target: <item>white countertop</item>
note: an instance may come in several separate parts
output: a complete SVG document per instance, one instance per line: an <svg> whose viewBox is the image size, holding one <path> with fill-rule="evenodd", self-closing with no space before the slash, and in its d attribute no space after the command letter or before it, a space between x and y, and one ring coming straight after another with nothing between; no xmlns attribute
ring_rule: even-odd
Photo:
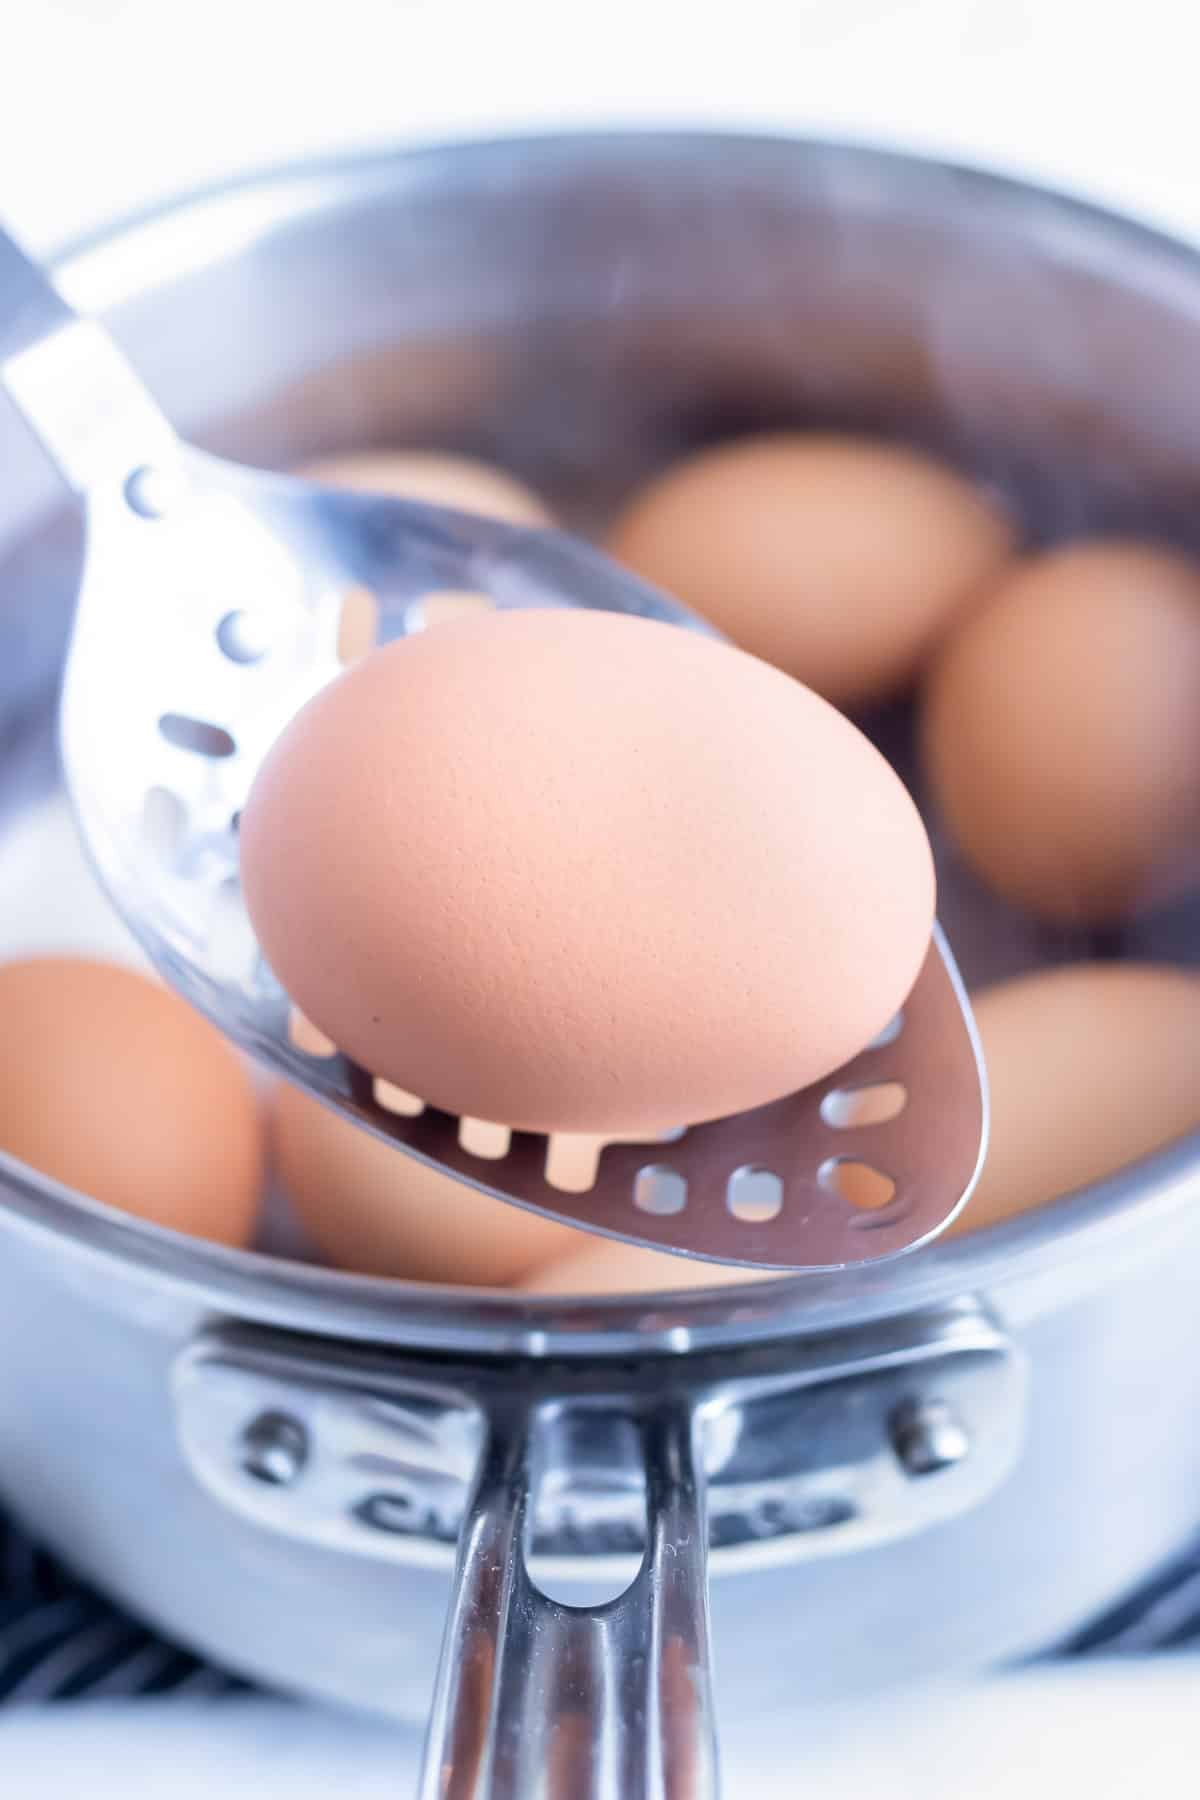
<svg viewBox="0 0 1200 1800"><path fill-rule="evenodd" d="M805 1715L799 1702L789 1742L767 1766L761 1747L750 1743L750 1729L725 1746L725 1800L1131 1800L1194 1800L1200 1741L1197 1658L1177 1657L1154 1664L1064 1668L957 1688ZM17 1800L213 1800L406 1800L415 1792L420 1748L414 1733L272 1701L234 1700L203 1704L162 1701L95 1704L9 1714L0 1728L5 1790Z"/></svg>

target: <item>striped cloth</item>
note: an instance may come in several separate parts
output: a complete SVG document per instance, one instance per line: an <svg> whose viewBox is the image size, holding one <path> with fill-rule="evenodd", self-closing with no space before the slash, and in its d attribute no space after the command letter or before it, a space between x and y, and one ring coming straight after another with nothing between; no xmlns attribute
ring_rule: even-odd
<svg viewBox="0 0 1200 1800"><path fill-rule="evenodd" d="M220 1696L244 1690L244 1684L211 1667L131 1620L74 1577L0 1514L0 1706L19 1706L55 1700L152 1695Z"/></svg>
<svg viewBox="0 0 1200 1800"><path fill-rule="evenodd" d="M79 1581L0 1514L0 1707L76 1699L171 1695L216 1698L249 1691L245 1683L211 1666L138 1624ZM1073 1658L1103 1654L1136 1655L1200 1644L1200 1547L1199 1543L1075 1636L1058 1654Z"/></svg>

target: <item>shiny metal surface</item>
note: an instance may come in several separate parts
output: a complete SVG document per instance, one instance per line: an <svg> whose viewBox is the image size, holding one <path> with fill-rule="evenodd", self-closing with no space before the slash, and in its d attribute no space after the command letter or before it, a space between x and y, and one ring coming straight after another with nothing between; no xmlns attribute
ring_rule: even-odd
<svg viewBox="0 0 1200 1800"><path fill-rule="evenodd" d="M702 1800L717 1793L715 1723L708 1650L707 1558L716 1570L851 1552L917 1532L978 1505L1008 1477L1022 1445L1025 1391L1023 1358L975 1307L838 1340L707 1358L662 1358L624 1367L547 1365L518 1386L494 1365L378 1358L244 1331L199 1342L183 1356L173 1379L182 1446L197 1477L217 1498L266 1530L393 1563L454 1570L454 1588L433 1702L424 1793L473 1800L515 1800L535 1790L563 1800ZM582 1568L620 1583L616 1597L593 1607L563 1604L552 1593Z"/></svg>
<svg viewBox="0 0 1200 1800"><path fill-rule="evenodd" d="M646 1543L647 1492L639 1445L628 1421L654 1411L665 1397L698 1416L714 1573L719 1574L868 1549L927 1529L978 1505L1011 1475L1025 1430L1026 1372L1023 1355L976 1305L964 1304L855 1333L696 1357L652 1357L620 1365L547 1363L526 1375L519 1398L538 1435L529 1553L535 1578L555 1585L586 1569L591 1580L631 1581ZM245 1330L208 1335L185 1352L172 1376L180 1441L196 1477L223 1503L266 1528L352 1555L450 1572L487 1444L504 1434L514 1404L510 1370L462 1359L407 1359Z"/></svg>
<svg viewBox="0 0 1200 1800"><path fill-rule="evenodd" d="M1193 253L1135 225L1018 184L862 149L739 139L640 135L476 146L288 173L193 203L85 247L59 270L73 303L101 311L172 420L211 449L275 465L364 442L432 442L497 457L543 488L577 525L601 518L629 485L690 442L789 418L857 424L933 442L1010 493L1036 534L1130 524L1193 544L1200 445L1200 264ZM389 1363L396 1354L489 1360L514 1392L549 1361L619 1373L631 1356L734 1358L745 1345L803 1347L832 1334L851 1348L875 1322L911 1326L965 1294L982 1294L1029 1367L1023 1447L1004 1483L953 1516L845 1555L802 1554L803 1532L772 1562L714 1557L711 1607L720 1717L794 1716L822 1699L1025 1654L1064 1636L1193 1533L1200 1485L1197 1146L1190 1141L1053 1207L890 1263L704 1293L589 1300L529 1299L371 1281L181 1241L40 1182L1 1157L0 1353L20 1378L0 1382L0 1486L18 1514L104 1588L210 1655L270 1682L419 1720L430 1712L432 1653L451 1594L447 1546L431 1534L428 1565L266 1524L198 1478L178 1438L174 1372L199 1335L249 1326L302 1334L322 1358L337 1338ZM78 544L22 425L0 409L0 866L18 820L55 787L52 723L78 568ZM1064 953L992 908L942 855L942 915L970 983ZM1133 933L1128 952L1200 961L1200 929L1186 911ZM617 1428L568 1446L592 1493L628 1472ZM595 1602L596 1543L559 1572L555 1597ZM960 1465L912 1482L932 1494L970 1469L989 1438L952 1400L971 1445ZM272 1492L302 1500L307 1477Z"/></svg>
<svg viewBox="0 0 1200 1800"><path fill-rule="evenodd" d="M240 1459L243 1472L256 1481L272 1486L290 1486L301 1476L309 1455L308 1437L302 1426L287 1413L267 1412L255 1416L246 1428L240 1443Z"/></svg>
<svg viewBox="0 0 1200 1800"><path fill-rule="evenodd" d="M47 338L72 329L77 323L69 305L36 265L4 233L0 236L0 367L12 363Z"/></svg>
<svg viewBox="0 0 1200 1800"><path fill-rule="evenodd" d="M238 822L258 768L292 714L340 671L338 636L346 594L365 587L377 605L380 643L422 630L421 600L434 591L486 592L498 608L569 606L626 613L709 633L689 612L570 536L379 496L354 495L263 474L187 451L102 326L73 315L56 289L0 230L0 380L87 507L84 570L62 691L64 773L83 838L111 900L163 976L251 1054L405 1151L499 1199L632 1243L774 1271L839 1267L905 1251L935 1235L963 1204L979 1171L987 1129L982 1070L966 997L940 933L897 1023L899 1036L799 1094L696 1128L649 1160L645 1148L607 1147L588 1191L572 1194L553 1181L552 1140L506 1132L504 1155L480 1152L473 1121L447 1116L402 1095L328 1046L316 1051L289 1029L293 1008L258 947L241 897ZM901 1082L899 1119L867 1125L826 1108L880 1078ZM892 1183L890 1201L867 1212L841 1196L837 1171L856 1158ZM746 1186L770 1183L772 1206L747 1204ZM672 1183L672 1206L655 1207L646 1184Z"/></svg>
<svg viewBox="0 0 1200 1800"><path fill-rule="evenodd" d="M695 1420L689 1407L667 1399L635 1422L646 1479L647 1543L643 1564L625 1592L598 1609L565 1606L539 1591L525 1566L535 1421L517 1402L486 1445L460 1545L454 1590L434 1693L419 1800L520 1800L534 1792L554 1800L710 1800L718 1794L717 1753L710 1659L703 1484L695 1459Z"/></svg>
<svg viewBox="0 0 1200 1800"><path fill-rule="evenodd" d="M918 1477L938 1473L961 1464L971 1452L971 1438L956 1412L941 1398L930 1401L906 1401L892 1417L892 1437L897 1456L909 1474Z"/></svg>
<svg viewBox="0 0 1200 1800"><path fill-rule="evenodd" d="M111 340L96 322L72 317L65 324L57 321L56 296L51 289L44 300L48 334L7 358L0 356L0 380L52 455L66 481L77 493L103 492L116 474L123 483L137 471L141 459L175 459L177 447L173 432ZM29 311L0 286L0 343L6 335L22 334ZM0 230L0 262L10 266L18 251ZM124 620L118 611L113 620L113 632L120 637Z"/></svg>

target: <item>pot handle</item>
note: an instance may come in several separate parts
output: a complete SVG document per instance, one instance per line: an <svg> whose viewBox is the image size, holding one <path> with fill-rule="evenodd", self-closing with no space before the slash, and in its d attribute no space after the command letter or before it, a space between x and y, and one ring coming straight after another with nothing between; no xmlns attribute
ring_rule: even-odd
<svg viewBox="0 0 1200 1800"><path fill-rule="evenodd" d="M535 1792L545 1800L717 1800L718 1779L709 1649L704 1477L696 1459L696 1418L685 1402L671 1400L639 1420L647 1480L647 1546L639 1574L622 1596L593 1610L556 1603L536 1589L525 1566L531 1503L536 1487L536 1411L494 1418L460 1540L455 1584L438 1673L418 1800L524 1800Z"/></svg>

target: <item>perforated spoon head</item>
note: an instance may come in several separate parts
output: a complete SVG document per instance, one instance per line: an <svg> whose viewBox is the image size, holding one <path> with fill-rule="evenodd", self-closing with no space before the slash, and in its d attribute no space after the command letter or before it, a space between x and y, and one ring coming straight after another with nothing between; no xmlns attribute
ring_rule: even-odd
<svg viewBox="0 0 1200 1800"><path fill-rule="evenodd" d="M377 495L357 495L244 469L183 447L115 348L95 324L78 320L22 257L25 311L4 313L6 261L14 249L0 233L0 374L64 473L87 500L87 553L61 703L62 758L82 837L111 900L163 976L249 1053L372 1131L493 1196L632 1243L769 1271L830 1268L897 1254L933 1236L959 1210L979 1171L987 1128L982 1067L969 1008L940 931L895 1028L825 1082L760 1108L693 1128L658 1146L612 1143L600 1148L591 1185L564 1185L561 1143L442 1114L384 1084L303 1029L260 952L241 901L237 822L259 765L294 711L341 670L349 640L387 642L422 628L430 594L485 594L495 607L572 606L625 612L707 632L690 613L572 537ZM46 327L30 331L30 293Z"/></svg>

